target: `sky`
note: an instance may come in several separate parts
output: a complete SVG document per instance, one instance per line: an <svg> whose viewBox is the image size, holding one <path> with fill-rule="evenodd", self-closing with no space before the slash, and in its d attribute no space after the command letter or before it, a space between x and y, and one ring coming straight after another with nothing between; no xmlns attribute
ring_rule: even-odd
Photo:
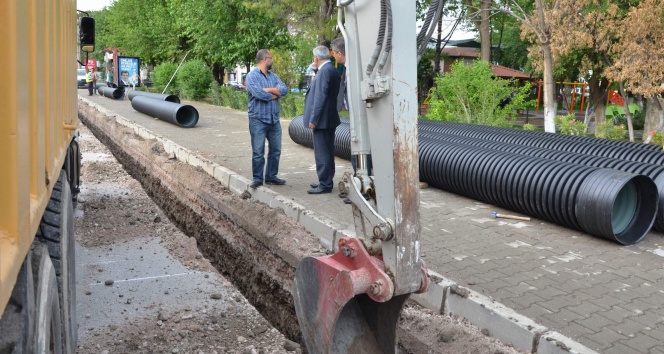
<svg viewBox="0 0 664 354"><path fill-rule="evenodd" d="M113 0L77 0L77 9L83 11L97 11L101 10L105 7L111 5L112 1Z"/></svg>

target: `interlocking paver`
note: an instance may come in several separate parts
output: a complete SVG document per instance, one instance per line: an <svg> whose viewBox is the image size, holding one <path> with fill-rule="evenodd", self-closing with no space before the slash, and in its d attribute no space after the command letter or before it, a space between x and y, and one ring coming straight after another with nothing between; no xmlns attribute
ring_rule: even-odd
<svg viewBox="0 0 664 354"><path fill-rule="evenodd" d="M622 342L626 345L642 353L647 353L650 349L654 348L659 345L662 345L662 343L655 339L647 335L639 333L634 336L634 337Z"/></svg>
<svg viewBox="0 0 664 354"><path fill-rule="evenodd" d="M615 343L612 343L614 344L610 347L600 351L603 354L638 354L639 352L634 349L633 348L619 342Z"/></svg>
<svg viewBox="0 0 664 354"><path fill-rule="evenodd" d="M607 327L619 333L629 336L634 336L640 332L645 331L648 326L644 326L644 325L633 320L629 318L624 318L620 323L609 325Z"/></svg>
<svg viewBox="0 0 664 354"><path fill-rule="evenodd" d="M583 301L577 305L571 306L566 307L566 309L584 317L588 317L590 314L597 313L604 313L605 309L596 305L590 301ZM604 316L613 322L619 322L620 318L612 318L608 316Z"/></svg>
<svg viewBox="0 0 664 354"><path fill-rule="evenodd" d="M604 344L604 348L612 347L615 342L622 341L627 344L628 337L607 328L603 328L602 330L596 333L586 335L583 337L593 340L594 342Z"/></svg>
<svg viewBox="0 0 664 354"><path fill-rule="evenodd" d="M664 258L661 254L662 234L653 231L638 245L624 246L537 219L522 223L491 218L491 211L514 213L499 207L476 201L433 188L421 190L422 253L428 267L452 280L481 292L497 301L517 309L537 322L603 353L628 353L639 351L625 344L628 339L618 340L609 347L592 339L601 337L602 330L610 330L625 336L643 334L664 343L664 327L661 322L649 323L664 315L661 311L664 297ZM250 146L246 113L205 104L186 102L195 106L200 112L199 127L186 130L135 112L127 101L115 101L101 97L90 97L93 101L140 125L225 167L246 178L251 174ZM287 121L283 121L283 147L279 175L287 180L287 185L274 187L274 191L315 212L317 216L332 220L348 229L353 229L351 209L337 197L337 186L331 195L307 195L308 184L316 180L312 150L295 144L288 138ZM614 323L610 325L583 323L592 329L573 321L563 326L544 316L568 310L581 315L585 312ZM349 162L336 158L337 178L351 167ZM559 299L547 299L546 293L553 294L552 289L556 289ZM591 304L604 310L589 307L583 312L584 304ZM497 286L503 280L505 287ZM615 310L614 306L626 311ZM454 259L464 256L461 261Z"/></svg>
<svg viewBox="0 0 664 354"><path fill-rule="evenodd" d="M575 322L596 332L600 332L603 328L614 328L610 326L616 325L616 322L604 317L597 313L589 313L589 315L583 319L576 320Z"/></svg>

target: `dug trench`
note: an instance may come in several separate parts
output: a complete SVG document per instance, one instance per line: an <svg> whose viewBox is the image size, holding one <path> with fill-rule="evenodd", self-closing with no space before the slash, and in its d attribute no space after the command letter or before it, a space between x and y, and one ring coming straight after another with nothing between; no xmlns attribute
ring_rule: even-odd
<svg viewBox="0 0 664 354"><path fill-rule="evenodd" d="M320 256L326 254L317 238L278 209L273 209L250 198L237 196L200 168L196 168L169 155L164 149L161 141L142 138L129 128L117 123L115 117L101 112L94 106L81 102L79 106L79 118L112 153L128 173L139 182L147 193L172 221L187 235L195 238L200 251L219 271L230 280L247 299L269 322L289 339L303 344L295 313L291 291L295 269L300 259L309 256ZM483 334L480 329L471 325L464 319L438 315L410 303L405 308L397 330L402 353L518 353L515 349Z"/></svg>

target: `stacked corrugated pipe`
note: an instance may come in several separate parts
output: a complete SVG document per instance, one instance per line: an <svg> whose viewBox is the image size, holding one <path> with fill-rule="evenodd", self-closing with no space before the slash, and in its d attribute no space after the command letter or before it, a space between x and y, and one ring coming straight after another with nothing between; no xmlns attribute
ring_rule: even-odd
<svg viewBox="0 0 664 354"><path fill-rule="evenodd" d="M452 123L435 122L421 120L419 147L420 179L433 186L599 236L627 245L637 243L645 237L657 217L657 229L664 229L664 208L658 212L658 206L664 202L664 168L657 165L639 162L634 158L657 162L664 154L648 146L615 141ZM348 158L350 154L350 136L348 121L344 120L338 129L334 152L340 157ZM303 125L302 117L297 117L291 122L289 133L294 142L312 147L312 133ZM584 154L579 151L591 151Z"/></svg>

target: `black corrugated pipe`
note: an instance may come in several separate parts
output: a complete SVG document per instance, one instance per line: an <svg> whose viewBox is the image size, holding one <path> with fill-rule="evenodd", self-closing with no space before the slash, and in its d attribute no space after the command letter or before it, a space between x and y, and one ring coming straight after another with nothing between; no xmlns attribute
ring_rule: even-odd
<svg viewBox="0 0 664 354"><path fill-rule="evenodd" d="M460 144L451 143L422 137L419 142L420 179L433 186L537 217L627 245L636 243L644 237L653 225L657 211L658 197L656 184L649 177L615 170L587 166ZM289 127L289 135L295 142L312 147L312 135L309 129L304 127L302 116L293 119ZM335 144L335 155L342 157L338 152L348 148L350 142L342 134L349 127L343 122L337 129Z"/></svg>
<svg viewBox="0 0 664 354"><path fill-rule="evenodd" d="M100 92L103 96L114 99L120 99L122 98L124 94L124 90L121 88L114 88L106 86L102 86L98 87L98 92Z"/></svg>
<svg viewBox="0 0 664 354"><path fill-rule="evenodd" d="M132 107L139 112L152 116L179 126L185 128L192 128L197 124L199 117L199 113L193 106L158 100L144 96L135 96L131 102Z"/></svg>
<svg viewBox="0 0 664 354"><path fill-rule="evenodd" d="M436 187L573 228L627 245L638 243L647 233L654 223L657 207L657 187L649 177L608 169L603 169L476 147L422 138L419 145L419 155L421 179Z"/></svg>
<svg viewBox="0 0 664 354"><path fill-rule="evenodd" d="M289 135L294 142L308 147L313 148L313 134L311 129L304 126L303 116L297 116L291 120L288 130ZM350 148L350 125L342 120L342 124L337 127L335 134L335 156L348 160L350 160L351 153Z"/></svg>
<svg viewBox="0 0 664 354"><path fill-rule="evenodd" d="M606 168L610 168L625 172L644 175L651 178L655 182L658 192L658 209L654 226L657 230L664 231L664 166L598 156L587 155L527 146L459 136L450 134L436 133L424 131L420 131L419 137L423 138L467 145L543 158L559 161L573 163L591 167Z"/></svg>
<svg viewBox="0 0 664 354"><path fill-rule="evenodd" d="M150 92L133 90L128 92L128 97L130 101L137 96L143 96L159 100L171 102L175 103L180 104L181 102L178 96L169 94L150 93Z"/></svg>
<svg viewBox="0 0 664 354"><path fill-rule="evenodd" d="M658 148L654 149L643 144L624 142L616 142L608 145L609 140L584 137L571 138L571 136L547 133L531 134L531 132L512 129L481 126L459 123L419 120L419 130L451 134L517 144L578 153L601 156L660 165L664 163L664 152Z"/></svg>

